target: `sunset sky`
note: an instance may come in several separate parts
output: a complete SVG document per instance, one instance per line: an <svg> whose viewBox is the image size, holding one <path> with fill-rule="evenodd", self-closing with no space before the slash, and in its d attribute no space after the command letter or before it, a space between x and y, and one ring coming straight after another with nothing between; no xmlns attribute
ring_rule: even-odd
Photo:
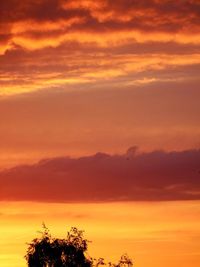
<svg viewBox="0 0 200 267"><path fill-rule="evenodd" d="M89 238L93 240L90 253L115 259L126 250L135 261L137 267L196 267L200 266L200 209L200 15L200 0L194 0L41 0L0 0L0 260L0 267L26 267L23 257L26 249L25 243L33 237L44 220L56 234L61 235L66 232L66 227L77 225L86 230ZM115 239L122 245L116 248Z"/></svg>

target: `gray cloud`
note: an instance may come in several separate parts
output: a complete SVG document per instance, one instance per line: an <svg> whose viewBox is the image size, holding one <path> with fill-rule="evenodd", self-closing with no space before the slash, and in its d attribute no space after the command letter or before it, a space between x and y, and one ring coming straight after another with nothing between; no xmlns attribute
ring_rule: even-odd
<svg viewBox="0 0 200 267"><path fill-rule="evenodd" d="M0 200L23 200L63 202L70 201L137 201L141 200L143 201L182 200L200 199L200 150L191 150L179 152L173 152L155 151L148 153L137 154L136 149L130 149L123 155L111 155L100 153L91 156L74 159L66 157L43 160L34 165L19 166L11 169L5 170L0 173Z"/></svg>

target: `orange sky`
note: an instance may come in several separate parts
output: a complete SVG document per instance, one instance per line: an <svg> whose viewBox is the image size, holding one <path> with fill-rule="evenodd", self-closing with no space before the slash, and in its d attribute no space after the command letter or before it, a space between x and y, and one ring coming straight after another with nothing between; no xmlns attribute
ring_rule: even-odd
<svg viewBox="0 0 200 267"><path fill-rule="evenodd" d="M127 218L127 225L116 224L123 246L130 250L132 255L138 257L137 267L150 266L158 267L173 266L199 267L200 259L197 249L199 233L196 223L200 220L197 214L200 195L200 92L199 88L200 56L200 0L175 1L163 0L75 0L0 0L0 200L2 204L0 214L1 232L6 234L2 238L7 242L2 255L0 251L0 265L13 267L14 253L18 258L24 248L23 244L36 229L42 220L42 215L33 220L35 224L29 228L29 205L35 210L44 211L49 201L50 210L45 214L55 230L59 224L60 230L65 227L60 219L53 221L52 216L56 205L59 211L69 201L79 201L87 211L85 202L100 201L107 204L101 208L112 210L109 201L122 201L127 215L136 207L136 217L140 212L145 216L137 220L142 224L142 231L133 224L134 214ZM90 225L99 220L94 205L90 212L94 218L81 221L91 237L98 242L97 251L103 252L98 239L98 233L105 230L105 236L114 219L112 213L105 219L100 230ZM147 226L154 241L159 239L159 245L152 243L145 231L148 208L154 213L158 222L153 221ZM15 252L12 245L12 255L8 256L11 239L10 231L16 236L21 233L19 249ZM169 212L173 227L158 206L163 204ZM115 257L114 240L111 235L107 241L112 248L111 254ZM188 224L180 233L178 228L183 216ZM168 254L175 252L168 265L166 250ZM23 236L21 226L22 220L26 230ZM158 246L160 250L160 258L156 261ZM184 257L180 259L180 251L184 251ZM12 207L5 216L6 207ZM116 212L120 209L115 206L116 216L121 216ZM178 215L173 216L174 206ZM74 206L76 212L82 207ZM128 238L126 229L132 233ZM77 219L69 221L77 224ZM13 219L9 212L16 215ZM144 252L141 246L144 241ZM76 187L77 191L69 190Z"/></svg>
<svg viewBox="0 0 200 267"><path fill-rule="evenodd" d="M80 0L76 1L64 0L40 0L36 1L4 0L0 3L0 125L1 167L36 161L41 158L65 155L79 156L99 152L122 153L134 144L146 151L158 149L173 150L181 150L199 147L200 140L199 115L199 80L200 48L199 1L192 0L171 2L167 1L111 1L107 0L101 1Z"/></svg>
<svg viewBox="0 0 200 267"><path fill-rule="evenodd" d="M138 203L130 202L123 203L87 204L59 204L54 203L50 204L26 202L2 202L0 209L1 216L0 225L0 265L6 267L25 267L26 263L23 257L27 247L26 242L30 242L33 238L41 236L36 232L41 230L41 224L44 220L54 236L63 238L72 225L76 225L81 229L85 229L85 237L93 242L89 244L89 255L95 257L105 257L106 263L110 260L117 261L120 257L122 253L128 253L135 263L136 267L144 266L155 267L165 267L169 266L174 267L180 266L185 267L198 267L200 258L199 249L200 223L200 202L183 202L151 202L153 203L143 202Z"/></svg>

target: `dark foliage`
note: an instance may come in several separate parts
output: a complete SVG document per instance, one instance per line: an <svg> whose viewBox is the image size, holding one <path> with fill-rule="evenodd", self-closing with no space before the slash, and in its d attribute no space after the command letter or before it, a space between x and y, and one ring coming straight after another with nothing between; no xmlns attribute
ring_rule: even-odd
<svg viewBox="0 0 200 267"><path fill-rule="evenodd" d="M88 240L83 238L83 232L74 227L67 233L67 237L64 239L52 238L47 227L43 223L43 228L42 237L34 239L29 245L26 256L25 257L27 261L28 267L96 267L106 265L103 258L95 259L88 257L86 255ZM108 266L113 267L129 267L133 266L132 261L126 254L121 257L118 264L108 263Z"/></svg>
<svg viewBox="0 0 200 267"><path fill-rule="evenodd" d="M87 249L87 240L83 238L83 231L80 231L76 228L71 228L70 232L68 232L66 239L57 239L51 237L48 230L44 224L44 231L41 239L37 238L32 241L29 245L26 256L26 259L29 267L88 267L92 266L92 260L86 257L84 253Z"/></svg>

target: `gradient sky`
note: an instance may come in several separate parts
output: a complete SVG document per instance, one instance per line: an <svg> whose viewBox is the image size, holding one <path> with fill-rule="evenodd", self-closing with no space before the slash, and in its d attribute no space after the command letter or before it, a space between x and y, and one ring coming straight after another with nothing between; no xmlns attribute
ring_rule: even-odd
<svg viewBox="0 0 200 267"><path fill-rule="evenodd" d="M123 201L127 212L138 203L137 210L145 213L150 206L160 223L163 215L154 205L168 203L169 214L174 214L170 205L175 205L178 215L173 217L173 227L167 230L167 223L154 224L156 229L166 235L171 231L171 238L167 244L178 251L179 244L173 243L176 238L181 238L177 228L182 215L188 222L188 231L192 231L193 223L187 211L190 207L190 203L199 203L200 197L200 25L200 0L96 0L0 0L0 200L4 208L0 216L3 220L2 229L8 233L6 226L11 217L5 217L4 207L13 203L12 210L18 214L19 206L24 205L23 216L14 217L16 223L23 220L25 224L29 222L28 206L35 208L35 201L42 209L51 202L46 221L55 213L51 205L60 205L59 210L67 202L78 202L83 205L85 210L89 209L85 202L94 202L107 203L112 214L112 208L108 202ZM183 237L190 256L184 251L185 266L195 267L200 265L200 256L196 254L196 248L189 245L191 240L186 233ZM137 266L168 266L163 250L160 256L160 262L156 264L156 246L152 246L152 263L141 261ZM5 235L3 240L8 240L4 254L0 256L0 260L9 258L9 235ZM198 211L197 204L192 205L192 219ZM101 232L113 221L109 218L102 226ZM131 248L135 232L133 231L127 246ZM174 261L174 266L184 266L177 257ZM144 226L146 220L145 215L137 222ZM121 237L124 241L123 232L126 226L119 226ZM22 233L20 227L16 226L15 235ZM90 229L95 233L92 237L97 238L99 230ZM193 265L186 265L192 258L194 254ZM196 226L193 235L200 236ZM60 225L59 218L51 224ZM23 240L31 236L26 233ZM149 240L145 239L145 250ZM195 238L195 246L200 245ZM113 214L118 210L116 205ZM149 227L154 227L152 222Z"/></svg>
<svg viewBox="0 0 200 267"><path fill-rule="evenodd" d="M95 153L99 151L114 153L123 153L130 147L137 144L143 152L157 149L174 150L182 150L200 147L200 128L199 124L200 108L199 102L200 94L199 86L200 52L200 2L194 0L176 1L154 0L145 1L117 0L113 2L108 0L102 1L78 0L74 1L42 0L32 1L2 0L0 4L0 131L1 167L36 161L42 158L68 155L77 157Z"/></svg>
<svg viewBox="0 0 200 267"><path fill-rule="evenodd" d="M30 242L33 238L42 236L36 231L41 231L41 223L44 219L53 236L57 237L64 238L72 225L76 225L80 229L84 229L86 238L92 241L89 245L89 255L95 257L104 257L107 262L111 260L117 263L122 253L127 253L134 261L136 267L143 267L147 266L152 267L199 267L200 254L199 249L200 227L200 201L178 201L174 202L138 202L92 203L88 204L80 203L75 204L45 203L21 202L2 202L0 208L0 266L7 267L25 267L26 263L24 257L27 247L27 242Z"/></svg>

